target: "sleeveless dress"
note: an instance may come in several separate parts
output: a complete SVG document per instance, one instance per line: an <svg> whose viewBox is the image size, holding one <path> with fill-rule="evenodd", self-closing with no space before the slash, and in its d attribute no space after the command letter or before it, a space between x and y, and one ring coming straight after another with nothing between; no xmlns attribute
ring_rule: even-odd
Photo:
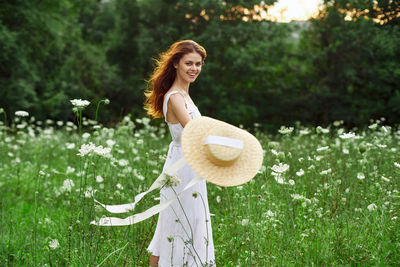
<svg viewBox="0 0 400 267"><path fill-rule="evenodd" d="M154 256L159 256L159 267L178 266L215 266L214 246L213 242L210 215L207 194L206 181L202 180L184 192L166 209L160 212L155 232L148 249ZM164 170L171 165L183 157L183 152L180 144L180 140L183 128L180 123L174 124L169 123L166 119L168 101L171 95L180 92L176 91L171 91L165 95L163 105L163 111L164 117L172 137L166 161L162 170ZM197 175L187 164L177 172L178 177L181 181L180 185L173 187L165 187L160 190L160 203L171 198L180 193L185 186ZM201 117L201 115L197 107L185 99L187 109L191 118Z"/></svg>

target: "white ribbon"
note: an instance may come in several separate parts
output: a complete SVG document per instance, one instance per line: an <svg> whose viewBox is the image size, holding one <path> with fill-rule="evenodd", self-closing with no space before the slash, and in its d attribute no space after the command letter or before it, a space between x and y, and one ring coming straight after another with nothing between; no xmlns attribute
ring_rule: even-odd
<svg viewBox="0 0 400 267"><path fill-rule="evenodd" d="M211 135L207 137L205 141L205 144L216 144L231 147L241 149L243 149L243 143L241 140L229 138L228 137L216 136Z"/></svg>
<svg viewBox="0 0 400 267"><path fill-rule="evenodd" d="M154 206L141 213L135 214L130 216L126 218L108 217L104 217L99 220L99 222L93 221L90 223L99 226L124 226L134 224L144 220L160 212L165 209L182 193L203 179L199 177L196 177L191 180L181 192L174 197L164 202ZM184 157L179 160L166 169L155 181L148 190L137 195L133 203L117 205L106 205L101 203L95 199L93 200L103 207L108 211L112 213L123 213L128 212L133 210L138 202L148 193L164 185L165 176L169 175L173 176L177 171L187 164L187 163Z"/></svg>

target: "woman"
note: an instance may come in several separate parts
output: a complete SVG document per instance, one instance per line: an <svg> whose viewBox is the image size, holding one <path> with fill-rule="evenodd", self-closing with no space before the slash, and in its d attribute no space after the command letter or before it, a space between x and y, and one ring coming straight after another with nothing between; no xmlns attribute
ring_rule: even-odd
<svg viewBox="0 0 400 267"><path fill-rule="evenodd" d="M152 254L150 258L150 266L215 266L214 248L212 234L206 187L205 181L201 181L181 194L166 210L160 212L154 236L148 248ZM194 82L200 73L206 57L206 51L202 46L191 40L184 40L175 43L164 53L162 53L148 84L148 89L145 94L146 98L145 107L148 114L155 118L164 117L170 131L172 138L167 157L163 170L184 156L180 144L180 138L184 126L193 118L202 116L188 94L190 83ZM178 177L181 181L180 185L160 189L160 201L163 202L179 194L182 190L192 179L196 177L196 173L188 165L179 170Z"/></svg>

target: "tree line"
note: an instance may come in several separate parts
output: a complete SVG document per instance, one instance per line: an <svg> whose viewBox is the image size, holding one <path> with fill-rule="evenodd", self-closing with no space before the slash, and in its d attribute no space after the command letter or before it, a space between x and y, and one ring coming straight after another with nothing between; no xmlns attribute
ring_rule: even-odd
<svg viewBox="0 0 400 267"><path fill-rule="evenodd" d="M325 0L324 8L315 19L301 23L283 23L261 20L258 7L266 8L276 1L255 1L235 0L231 1L179 0L88 0L30 1L17 0L0 2L0 105L11 118L16 110L27 110L38 119L68 120L74 118L70 99L80 98L92 101L86 113L87 117L94 117L97 102L105 98L111 99L110 105L101 110L100 122L111 123L128 114L138 117L143 116L144 88L158 54L175 41L183 39L193 39L204 46L208 54L201 76L191 87L191 95L203 114L233 123L249 126L256 122L268 129L300 122L306 125L326 125L335 120L343 120L348 127L367 125L370 120L385 117L390 124L400 123L400 25L400 3L396 1L361 1Z"/></svg>

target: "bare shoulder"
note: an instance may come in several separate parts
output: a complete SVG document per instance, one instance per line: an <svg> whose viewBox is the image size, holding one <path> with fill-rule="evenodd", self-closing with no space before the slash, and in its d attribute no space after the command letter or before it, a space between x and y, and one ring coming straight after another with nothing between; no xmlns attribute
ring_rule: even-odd
<svg viewBox="0 0 400 267"><path fill-rule="evenodd" d="M179 93L175 93L171 95L168 102L168 105L172 107L186 107L186 105L185 100L183 95Z"/></svg>

